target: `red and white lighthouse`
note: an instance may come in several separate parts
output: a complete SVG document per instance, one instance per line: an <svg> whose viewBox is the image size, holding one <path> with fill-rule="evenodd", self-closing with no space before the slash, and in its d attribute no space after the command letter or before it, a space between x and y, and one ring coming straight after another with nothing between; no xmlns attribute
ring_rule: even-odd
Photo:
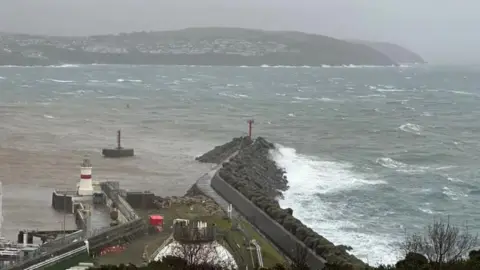
<svg viewBox="0 0 480 270"><path fill-rule="evenodd" d="M80 180L77 186L78 188L77 192L79 196L89 196L93 195L92 174L92 166L89 159L84 159L82 164L81 165L81 171Z"/></svg>

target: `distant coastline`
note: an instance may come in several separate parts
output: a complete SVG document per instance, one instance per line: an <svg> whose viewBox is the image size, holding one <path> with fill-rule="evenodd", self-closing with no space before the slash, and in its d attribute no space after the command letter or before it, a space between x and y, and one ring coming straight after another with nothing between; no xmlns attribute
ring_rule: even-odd
<svg viewBox="0 0 480 270"><path fill-rule="evenodd" d="M123 33L115 35L90 36L86 37L60 37L18 34L0 34L0 41L4 46L0 53L0 66L46 66L68 64L116 64L139 65L198 65L221 66L337 66L353 65L376 66L392 66L415 62L424 63L422 57L399 59L398 47L404 52L409 51L397 45L389 43L381 47L383 51L370 44L350 42L325 36L308 34L299 32L281 32L234 28L189 28L184 30L172 31ZM402 55L417 55L413 52ZM389 49L394 46L397 50ZM395 56L390 52L396 52Z"/></svg>

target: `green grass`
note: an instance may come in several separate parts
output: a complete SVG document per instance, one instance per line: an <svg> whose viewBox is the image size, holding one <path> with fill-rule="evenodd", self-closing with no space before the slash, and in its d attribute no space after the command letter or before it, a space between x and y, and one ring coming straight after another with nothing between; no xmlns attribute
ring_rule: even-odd
<svg viewBox="0 0 480 270"><path fill-rule="evenodd" d="M284 263L285 259L272 245L269 241L256 232L254 228L247 222L241 219L240 223L243 228L246 232L250 236L257 241L261 248L264 264L267 267L271 267L278 263Z"/></svg>
<svg viewBox="0 0 480 270"><path fill-rule="evenodd" d="M142 261L141 257L145 245L148 245L148 251L151 255L172 232L171 228L174 219L198 219L210 223L215 223L219 230L219 235L225 235L217 240L230 251L237 261L238 265L245 264L252 270L252 253L256 264L256 252L248 250L250 239L245 239L243 233L235 229L232 229L232 221L224 216L216 215L212 216L201 204L196 204L192 206L180 205L173 205L169 208L165 209L145 210L137 210L137 213L143 218L148 219L148 216L154 214L162 215L164 218L164 231L154 237L147 237L139 239L133 243L131 243L125 252L118 254L113 254L98 258L99 263L104 264L134 263L138 265ZM237 222L249 236L257 240L262 249L263 260L266 267L272 266L278 263L283 263L285 259L271 244L254 230L249 223L243 220L238 220Z"/></svg>
<svg viewBox="0 0 480 270"><path fill-rule="evenodd" d="M233 242L234 245L237 244L241 247L242 251L230 250L239 255L249 265L251 264L250 251L246 249L249 245L249 239L245 239L243 233L232 228L232 222L229 220L219 216L195 216L198 218L209 223L215 223L226 235L229 239L228 240ZM248 222L241 219L237 221L246 233L249 236L257 241L261 248L264 264L267 267L271 267L278 263L284 263L285 259L272 245L268 240L264 238L258 233L255 230ZM255 260L256 262L256 254L254 251ZM235 250L235 247L230 248Z"/></svg>

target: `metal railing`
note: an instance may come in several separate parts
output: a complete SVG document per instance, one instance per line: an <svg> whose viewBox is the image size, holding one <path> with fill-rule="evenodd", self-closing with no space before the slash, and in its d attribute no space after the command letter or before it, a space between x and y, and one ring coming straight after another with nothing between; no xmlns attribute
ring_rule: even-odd
<svg viewBox="0 0 480 270"><path fill-rule="evenodd" d="M84 243L84 241L88 239L83 235L77 239L72 237L62 242L65 239L61 239L51 242L49 247L42 246L29 256L13 265L9 266L6 270L27 269L27 267L32 267L40 263L45 260L56 257L54 261L62 259L64 254L73 254L72 251L78 249L79 245ZM139 219L113 227L109 227L99 230L94 231L92 236L88 238L91 247L110 242L120 238L125 234L138 232L143 229L141 226L143 221L140 218ZM42 269L40 268L28 268L29 269ZM79 232L73 233L78 235ZM113 235L115 237L109 237Z"/></svg>
<svg viewBox="0 0 480 270"><path fill-rule="evenodd" d="M114 186L117 186L113 183L109 182L102 182L101 187L103 191L107 196L110 200L116 204L118 209L125 218L129 221L135 220L139 218L138 216L132 207L125 200L121 195L121 190L120 190Z"/></svg>
<svg viewBox="0 0 480 270"><path fill-rule="evenodd" d="M83 229L64 237L46 243L28 255L17 261L5 269L7 270L22 269L27 269L21 267L28 267L34 265L44 259L58 256L66 252L69 252L81 242L87 240L95 242L114 233L116 239L118 235L130 232L136 230L132 227L141 226L141 221L142 221L130 205L122 197L116 183L105 182L101 184L103 192L114 202L116 203L119 211L124 215L128 222L114 227L105 227L92 230L91 235L88 237ZM66 191L57 191L61 193Z"/></svg>

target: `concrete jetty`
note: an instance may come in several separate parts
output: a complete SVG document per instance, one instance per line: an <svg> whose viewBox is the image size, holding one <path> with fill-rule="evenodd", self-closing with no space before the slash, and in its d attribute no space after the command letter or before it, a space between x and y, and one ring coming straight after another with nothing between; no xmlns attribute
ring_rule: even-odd
<svg viewBox="0 0 480 270"><path fill-rule="evenodd" d="M102 149L102 155L107 158L116 158L129 157L133 157L134 155L134 149L132 148L123 148L121 145L121 132L119 129L117 132L117 147L115 148L106 148Z"/></svg>
<svg viewBox="0 0 480 270"><path fill-rule="evenodd" d="M74 215L78 230L72 232L64 229L62 236L56 239L48 239L44 244L37 248L27 257L22 258L6 269L10 270L41 269L69 260L86 252L90 254L95 253L104 248L122 241L131 240L145 235L148 231L148 224L140 218L124 198L118 182L101 182L92 180L92 165L89 160L85 159L80 167L81 174L75 190L55 190L52 194L52 206L55 210Z"/></svg>

